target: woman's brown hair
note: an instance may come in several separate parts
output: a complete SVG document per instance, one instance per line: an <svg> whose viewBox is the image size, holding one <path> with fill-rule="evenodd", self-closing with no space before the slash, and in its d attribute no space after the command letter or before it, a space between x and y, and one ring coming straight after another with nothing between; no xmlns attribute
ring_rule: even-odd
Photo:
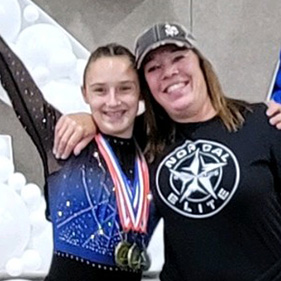
<svg viewBox="0 0 281 281"><path fill-rule="evenodd" d="M150 162L153 161L156 155L164 150L165 146L173 142L175 138L175 125L173 120L168 115L164 109L156 102L151 93L145 79L143 68L142 66L139 72L142 91L146 106L146 121L148 125L147 133L148 135L148 142L145 151L146 155ZM251 110L250 105L246 102L229 98L225 96L217 75L214 70L211 63L196 49L191 50L198 56L201 68L206 82L207 90L213 106L217 113L217 115L222 121L226 128L231 132L237 131L244 123L244 118L242 113L246 110Z"/></svg>

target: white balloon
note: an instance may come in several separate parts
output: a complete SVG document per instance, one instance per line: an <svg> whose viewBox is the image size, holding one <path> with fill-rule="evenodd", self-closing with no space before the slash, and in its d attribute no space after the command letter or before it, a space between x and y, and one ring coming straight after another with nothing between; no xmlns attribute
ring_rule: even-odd
<svg viewBox="0 0 281 281"><path fill-rule="evenodd" d="M31 281L33 280L27 279L17 279L19 278L16 279L12 278L14 279L10 279L0 280L3 281Z"/></svg>
<svg viewBox="0 0 281 281"><path fill-rule="evenodd" d="M40 268L43 272L48 273L51 262L53 253L53 242L52 229L52 225L49 221L47 225L43 232L36 236L32 237L32 244L31 242L32 247L38 251L42 259L42 264Z"/></svg>
<svg viewBox="0 0 281 281"><path fill-rule="evenodd" d="M18 172L11 174L8 180L8 185L14 189L15 190L19 192L23 187L26 183L26 179L24 175L22 173Z"/></svg>
<svg viewBox="0 0 281 281"><path fill-rule="evenodd" d="M83 59L78 59L76 65L75 70L70 73L70 77L72 81L76 84L81 85L83 85L83 80L84 72L87 62L87 60Z"/></svg>
<svg viewBox="0 0 281 281"><path fill-rule="evenodd" d="M27 279L17 279L19 278L16 279L12 278L14 279L10 279L0 280L3 281L31 281L33 280Z"/></svg>
<svg viewBox="0 0 281 281"><path fill-rule="evenodd" d="M11 258L7 263L5 267L6 271L9 275L14 277L19 276L22 274L23 270L23 263L21 259L19 258Z"/></svg>
<svg viewBox="0 0 281 281"><path fill-rule="evenodd" d="M21 258L23 263L24 269L24 271L28 272L32 272L36 271L40 268L42 264L42 260L40 255L38 251L34 249L29 249L25 251Z"/></svg>
<svg viewBox="0 0 281 281"><path fill-rule="evenodd" d="M76 57L71 50L62 48L58 49L57 49L51 53L49 59L47 63L47 66L52 75L55 79L69 77L70 73L75 69L77 60Z"/></svg>
<svg viewBox="0 0 281 281"><path fill-rule="evenodd" d="M44 23L39 23L30 26L21 31L18 37L17 46L20 50L21 54L21 58L26 65L31 69L35 68L37 66L41 65L46 66L52 52L57 50L61 48L65 49L72 50L72 46L70 41L68 37L60 28L50 24Z"/></svg>
<svg viewBox="0 0 281 281"><path fill-rule="evenodd" d="M32 23L36 21L39 17L39 12L37 7L31 4L27 6L24 9L23 13L24 19L28 22Z"/></svg>
<svg viewBox="0 0 281 281"><path fill-rule="evenodd" d="M31 229L30 224L29 217L29 213L26 206L19 195L13 189L6 185L0 183L0 250L0 268L5 265L8 260L13 257L21 255L28 243L30 236Z"/></svg>
<svg viewBox="0 0 281 281"><path fill-rule="evenodd" d="M29 210L34 210L39 207L41 198L41 191L37 184L31 183L28 184L22 187L21 192L22 193L20 193L23 200L27 206Z"/></svg>
<svg viewBox="0 0 281 281"><path fill-rule="evenodd" d="M45 66L40 65L34 68L30 71L32 77L36 83L39 87L43 86L49 82L50 82L51 78L50 72L48 68Z"/></svg>
<svg viewBox="0 0 281 281"><path fill-rule="evenodd" d="M36 211L40 212L45 215L46 207L47 207L46 203L45 198L46 197L42 196L41 195L40 204L37 210Z"/></svg>
<svg viewBox="0 0 281 281"><path fill-rule="evenodd" d="M1 0L0 3L0 33L3 37L6 40L12 42L15 40L20 30L21 26L21 11L20 6L17 0Z"/></svg>
<svg viewBox="0 0 281 281"><path fill-rule="evenodd" d="M46 85L41 89L46 100L55 107L59 110L65 114L68 113L79 112L83 111L90 112L89 107L85 102L82 96L81 90L80 86L73 83L69 80L59 80L57 81L52 81Z"/></svg>
<svg viewBox="0 0 281 281"><path fill-rule="evenodd" d="M14 165L11 159L8 158L4 156L0 156L0 183L3 183L7 181L10 176L14 171Z"/></svg>
<svg viewBox="0 0 281 281"><path fill-rule="evenodd" d="M31 212L29 217L32 229L31 235L34 236L35 236L39 234L47 227L48 223L47 219L46 221L45 211L43 211L39 208L35 211Z"/></svg>

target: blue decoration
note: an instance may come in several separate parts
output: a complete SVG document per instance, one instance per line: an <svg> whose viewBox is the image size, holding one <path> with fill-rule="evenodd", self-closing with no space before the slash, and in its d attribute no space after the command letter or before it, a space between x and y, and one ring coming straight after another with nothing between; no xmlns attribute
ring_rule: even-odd
<svg viewBox="0 0 281 281"><path fill-rule="evenodd" d="M272 99L276 102L281 104L281 90L280 90L273 92Z"/></svg>
<svg viewBox="0 0 281 281"><path fill-rule="evenodd" d="M279 68L276 78L276 79L275 83L278 88L281 89L281 68Z"/></svg>

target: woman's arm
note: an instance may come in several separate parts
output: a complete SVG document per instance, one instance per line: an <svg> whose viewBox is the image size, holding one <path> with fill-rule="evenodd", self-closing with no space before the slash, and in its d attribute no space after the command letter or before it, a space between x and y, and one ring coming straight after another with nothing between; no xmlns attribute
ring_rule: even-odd
<svg viewBox="0 0 281 281"><path fill-rule="evenodd" d="M85 113L80 113L74 114L63 115L58 121L56 125L53 152L57 159L67 159L72 152L76 155L79 155L82 149L86 147L87 145L93 138L96 133L97 129L91 114Z"/></svg>
<svg viewBox="0 0 281 281"><path fill-rule="evenodd" d="M90 141L96 133L97 129L92 118L91 114L83 113L79 113L75 114L70 114L62 116L58 122L56 128L55 134L54 149L53 151L57 158L65 159L69 157L71 153L78 155L81 151ZM268 106L267 114L270 124L281 130L281 104L271 101L267 104Z"/></svg>

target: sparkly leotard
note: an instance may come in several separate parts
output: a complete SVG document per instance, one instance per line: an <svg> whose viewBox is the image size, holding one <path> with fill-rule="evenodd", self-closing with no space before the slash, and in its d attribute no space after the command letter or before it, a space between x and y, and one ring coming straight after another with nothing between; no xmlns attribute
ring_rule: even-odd
<svg viewBox="0 0 281 281"><path fill-rule="evenodd" d="M146 246L155 223L149 224L148 234L124 233L117 210L114 186L106 164L94 140L78 157L72 156L66 161L59 161L54 157L52 150L55 124L61 114L52 106L45 101L42 94L34 82L23 64L0 37L0 79L3 86L10 98L18 118L32 139L40 154L43 163L46 182L44 190L47 203L47 218L53 223L54 253L51 268L46 280L98 280L102 278L109 281L115 278L125 280L141 280L141 271L117 267L114 258L114 251L117 243L122 240L137 244L141 247ZM125 140L108 136L104 136L119 160L120 165L130 182L134 177L133 169L136 153L135 143L133 139Z"/></svg>

